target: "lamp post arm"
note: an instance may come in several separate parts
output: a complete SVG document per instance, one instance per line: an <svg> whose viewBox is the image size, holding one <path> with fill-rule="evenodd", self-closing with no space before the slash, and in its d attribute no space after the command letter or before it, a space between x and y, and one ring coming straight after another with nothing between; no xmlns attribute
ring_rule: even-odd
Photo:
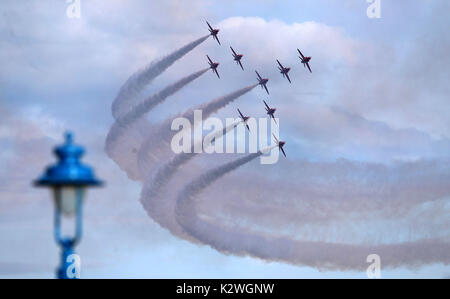
<svg viewBox="0 0 450 299"><path fill-rule="evenodd" d="M83 208L82 210L83 202L83 196L84 196L83 192L84 192L82 188L77 188L76 191L76 221L75 236L72 241L73 242L73 246L75 246L80 242L82 235L83 230L82 228Z"/></svg>

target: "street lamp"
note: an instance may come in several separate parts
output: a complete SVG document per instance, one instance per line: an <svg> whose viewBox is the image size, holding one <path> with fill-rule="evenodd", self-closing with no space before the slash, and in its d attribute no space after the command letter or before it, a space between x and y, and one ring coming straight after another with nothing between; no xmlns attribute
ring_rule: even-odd
<svg viewBox="0 0 450 299"><path fill-rule="evenodd" d="M74 263L70 258L74 252L74 248L80 241L82 234L82 206L86 188L90 186L99 186L103 183L96 178L92 169L88 166L82 164L79 160L84 153L83 147L73 144L73 135L69 132L65 134L65 144L55 148L54 152L58 159L57 163L48 167L40 178L34 182L35 186L51 187L55 204L54 223L54 235L56 242L62 247L62 256L61 265L57 273L57 277L61 279L72 278L77 278L68 275L68 269ZM75 217L75 235L72 237L61 236L61 216L68 218Z"/></svg>

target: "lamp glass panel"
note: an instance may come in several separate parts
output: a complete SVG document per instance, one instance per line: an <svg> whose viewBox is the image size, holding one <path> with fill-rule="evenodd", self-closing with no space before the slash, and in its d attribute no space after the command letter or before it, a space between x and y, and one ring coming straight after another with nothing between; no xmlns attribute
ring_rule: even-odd
<svg viewBox="0 0 450 299"><path fill-rule="evenodd" d="M84 194L84 188L79 186L60 186L55 188L54 189L54 198L57 206L60 210L65 216L72 216L75 214L77 207L77 196L80 196L82 201Z"/></svg>

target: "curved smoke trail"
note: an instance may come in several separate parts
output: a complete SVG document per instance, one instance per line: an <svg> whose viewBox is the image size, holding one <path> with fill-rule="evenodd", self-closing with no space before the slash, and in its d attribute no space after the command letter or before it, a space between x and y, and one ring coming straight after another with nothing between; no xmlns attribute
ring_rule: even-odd
<svg viewBox="0 0 450 299"><path fill-rule="evenodd" d="M180 90L185 86L193 81L198 78L211 68L208 67L183 78L175 83L168 86L159 92L149 97L138 104L128 113L122 117L116 120L120 123L125 126L128 124L133 122L141 117L147 113L159 104L160 104L168 97L172 95Z"/></svg>
<svg viewBox="0 0 450 299"><path fill-rule="evenodd" d="M155 78L163 72L175 62L193 49L207 39L211 35L206 35L190 43L159 60L152 63L143 69L133 74L124 84L119 91L119 92L112 104L112 114L115 119L117 119L129 112L132 108L134 103L133 102L138 94Z"/></svg>
<svg viewBox="0 0 450 299"><path fill-rule="evenodd" d="M172 130L171 129L171 123L175 117L170 117L164 121L162 125L147 136L138 153L138 160L139 172L147 176L151 175L155 165L161 160L166 160L171 156L170 141L177 132ZM198 105L176 116L176 117L185 118L195 126L199 124L194 122L194 110L202 110L202 122L204 120L224 107L250 91L259 84L253 84L237 90L225 95L212 100L206 103Z"/></svg>
<svg viewBox="0 0 450 299"><path fill-rule="evenodd" d="M196 196L202 191L225 175L258 157L263 153L257 152L205 172L185 186L178 194L175 210L176 220L182 226L183 230L199 241L223 253L243 256L248 255L266 260L286 262L292 264L309 266L324 269L336 269L343 270L356 269L363 270L368 266L364 262L369 253L375 253L381 256L385 267L392 267L407 264L409 265L440 262L450 263L450 243L437 239L429 239L425 241L408 242L395 244L371 245L360 244L356 245L339 243L320 242L295 240L290 238L259 234L244 228L226 228L221 224L217 224L212 220L205 220L198 216L196 208ZM214 197L209 197L209 200L214 200Z"/></svg>
<svg viewBox="0 0 450 299"><path fill-rule="evenodd" d="M147 180L145 183L141 193L141 203L149 216L162 226L166 228L175 235L182 237L186 237L179 228L179 224L175 221L174 214L173 205L171 205L170 198L162 198L163 192L172 178L181 166L182 166L198 155L198 154L194 152L195 144L193 144L189 153L182 153L178 154L160 168L158 170L151 180ZM220 138L236 128L243 121L239 121L229 125L221 130L216 131L211 134L208 139L204 138L200 141L204 149L212 144L211 143L207 144L204 143Z"/></svg>
<svg viewBox="0 0 450 299"><path fill-rule="evenodd" d="M170 96L174 94L206 72L210 68L205 68L187 76L166 87L157 93L150 96L137 105L129 112L125 114L114 123L107 136L105 144L105 150L109 157L115 161L122 169L127 172L129 177L133 179L137 179L136 170L139 169L135 166L137 159L124 159L124 152L128 151L131 156L137 156L138 149L141 148L141 144L149 131L149 126L143 116L165 100Z"/></svg>

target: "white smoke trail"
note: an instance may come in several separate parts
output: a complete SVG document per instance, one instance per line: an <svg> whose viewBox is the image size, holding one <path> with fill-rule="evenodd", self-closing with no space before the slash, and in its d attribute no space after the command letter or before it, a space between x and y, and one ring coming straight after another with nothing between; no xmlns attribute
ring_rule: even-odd
<svg viewBox="0 0 450 299"><path fill-rule="evenodd" d="M189 75L166 87L157 93L149 97L136 106L129 112L122 117L116 120L109 132L106 139L105 146L105 150L109 157L117 163L128 175L132 179L140 178L137 172L138 168L136 164L137 158L129 159L126 157L137 157L138 149L140 149L143 141L149 130L146 129L149 125L141 118L147 113L170 96L174 94L206 72L210 68L206 68ZM139 132L137 134L131 132Z"/></svg>
<svg viewBox="0 0 450 299"><path fill-rule="evenodd" d="M175 235L182 237L187 237L182 232L178 224L175 219L173 208L174 204L170 197L161 198L163 192L172 178L181 166L185 164L198 155L199 154L193 152L196 145L192 144L190 153L181 153L176 155L167 163L158 169L152 180L147 180L142 190L140 200L144 208L147 212L149 216L162 226L166 228ZM237 121L220 130L214 131L211 137L216 140L220 138L236 128L239 124L243 124L241 121ZM205 148L211 144L205 144L206 141L204 137L200 142Z"/></svg>
<svg viewBox="0 0 450 299"><path fill-rule="evenodd" d="M176 61L192 50L197 46L207 39L210 35L206 35L190 43L159 60L153 62L143 69L133 74L120 89L118 94L112 104L112 114L115 119L117 119L123 116L131 110L134 104L133 102L138 94L142 91L144 87L150 83L155 78L163 72Z"/></svg>
<svg viewBox="0 0 450 299"><path fill-rule="evenodd" d="M166 160L171 157L170 141L177 132L171 130L171 124L175 116L165 120L159 129L152 131L146 139L138 153L138 163L141 175L148 177L155 169L154 165L157 165L159 160ZM201 104L188 110L181 114L178 114L176 117L185 118L195 126L199 124L194 123L194 110L202 110L202 120L204 120L219 110L255 88L259 84L252 84L252 85L242 88L203 104Z"/></svg>
<svg viewBox="0 0 450 299"><path fill-rule="evenodd" d="M175 209L175 215L178 222L186 232L199 241L223 253L238 255L248 255L266 260L287 262L292 264L316 267L321 269L362 270L367 267L365 260L369 253L375 253L381 256L385 267L393 267L405 264L409 265L439 262L450 263L450 243L437 239L431 239L393 244L371 245L360 244L356 245L339 243L304 241L297 240L285 237L273 236L262 233L257 233L244 228L227 228L220 224L216 224L213 219L205 220L198 216L195 197L203 190L228 173L258 157L262 153L254 153L208 171L192 181L179 192ZM210 201L215 199L211 196Z"/></svg>
<svg viewBox="0 0 450 299"><path fill-rule="evenodd" d="M159 104L163 102L166 98L172 95L180 90L185 86L193 81L209 70L210 68L208 67L183 78L175 83L168 86L162 90L144 100L133 108L132 110L123 117L119 118L117 121L123 125L127 126L126 125L138 119L151 110Z"/></svg>

